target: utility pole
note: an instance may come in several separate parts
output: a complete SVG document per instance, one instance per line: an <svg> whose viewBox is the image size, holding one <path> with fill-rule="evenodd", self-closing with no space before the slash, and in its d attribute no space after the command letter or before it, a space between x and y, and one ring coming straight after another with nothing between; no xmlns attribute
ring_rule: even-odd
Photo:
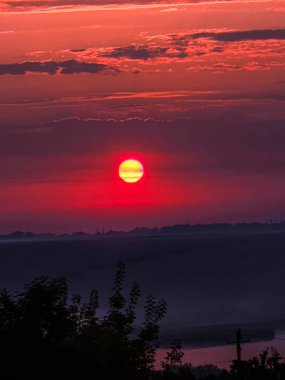
<svg viewBox="0 0 285 380"><path fill-rule="evenodd" d="M225 341L229 344L234 344L236 345L237 361L238 363L241 362L241 351L242 351L241 347L241 343L247 343L251 340L249 338L245 339L242 338L242 333L240 328L236 330L236 332L235 339Z"/></svg>

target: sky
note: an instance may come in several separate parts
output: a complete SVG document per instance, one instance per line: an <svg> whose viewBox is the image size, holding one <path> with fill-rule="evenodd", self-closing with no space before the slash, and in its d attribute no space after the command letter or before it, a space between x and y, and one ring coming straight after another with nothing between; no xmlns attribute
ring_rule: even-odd
<svg viewBox="0 0 285 380"><path fill-rule="evenodd" d="M0 232L19 230L66 232L78 230L94 232L98 229L128 229L138 226L159 226L180 223L198 223L283 220L285 214L285 1L252 0L176 1L120 0L7 0L0 3ZM145 176L136 184L126 184L118 176L118 165L127 158L138 159L144 165Z"/></svg>

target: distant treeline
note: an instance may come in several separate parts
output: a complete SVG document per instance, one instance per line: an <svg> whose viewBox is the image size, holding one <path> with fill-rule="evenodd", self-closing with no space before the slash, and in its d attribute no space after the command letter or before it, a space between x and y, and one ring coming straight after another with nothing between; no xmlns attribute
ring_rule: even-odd
<svg viewBox="0 0 285 380"><path fill-rule="evenodd" d="M156 299L150 295L146 297L144 319L138 326L136 321L138 300L140 296L140 287L137 282L133 282L126 297L124 289L125 268L123 264L118 263L112 292L108 300L108 308L104 315L99 316L99 299L97 290L92 290L88 302L83 303L79 295L69 296L67 283L65 278L50 279L43 277L38 278L25 286L23 292L11 294L5 289L0 290L0 380L18 380L22 379L35 380L156 380L187 380L285 380L285 363L275 349L266 349L258 356L246 361L240 360L233 360L230 370L222 370L211 364L193 368L190 363L183 363L184 354L178 340L174 340L161 365L160 371L154 368L160 328L159 325L167 310L166 301Z"/></svg>
<svg viewBox="0 0 285 380"><path fill-rule="evenodd" d="M0 234L0 240L9 240L42 239L42 240L67 239L75 240L82 239L95 239L104 237L121 236L137 236L170 235L179 235L183 234L188 235L215 234L240 233L281 233L285 232L285 221L280 222L260 223L261 222L231 224L227 223L199 224L179 224L171 226L165 226L158 228L138 227L130 231L118 231L110 230L106 231L102 229L93 234L87 233L83 231L77 231L70 234L42 233L35 233L28 231L15 231L5 234Z"/></svg>

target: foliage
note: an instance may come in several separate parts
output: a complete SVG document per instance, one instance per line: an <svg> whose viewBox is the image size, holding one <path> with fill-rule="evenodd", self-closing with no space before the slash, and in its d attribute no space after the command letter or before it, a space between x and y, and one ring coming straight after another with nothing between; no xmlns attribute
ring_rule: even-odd
<svg viewBox="0 0 285 380"><path fill-rule="evenodd" d="M133 380L148 379L153 371L153 365L155 357L156 343L159 333L159 322L164 316L166 312L166 302L162 300L157 301L151 295L147 298L145 308L145 320L141 329L137 332L135 328L137 302L140 296L140 288L137 282L132 283L128 299L123 294L123 290L125 275L125 268L123 264L118 263L112 294L109 299L109 309L104 317L98 318L99 299L97 290L91 291L88 303L82 303L80 295L74 295L68 303L68 287L65 278L49 279L45 277L37 278L25 287L23 292L12 296L4 288L0 293L0 378L4 380L29 379L56 379L83 380L88 379Z"/></svg>
<svg viewBox="0 0 285 380"><path fill-rule="evenodd" d="M166 369L164 370L168 371L172 368L170 367L176 366L182 364L182 359L184 355L184 353L182 350L182 348L179 340L174 340L171 344L171 348L169 352L167 352L165 359L166 360L161 363L163 369Z"/></svg>
<svg viewBox="0 0 285 380"><path fill-rule="evenodd" d="M251 380L266 380L285 379L285 365L279 353L272 347L265 349L258 357L254 357L246 361L239 361L234 360L231 369L231 374L233 379L244 380L250 379Z"/></svg>

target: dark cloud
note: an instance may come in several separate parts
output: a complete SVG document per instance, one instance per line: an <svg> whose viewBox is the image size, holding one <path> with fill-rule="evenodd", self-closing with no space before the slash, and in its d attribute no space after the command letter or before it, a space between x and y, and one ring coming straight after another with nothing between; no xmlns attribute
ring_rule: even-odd
<svg viewBox="0 0 285 380"><path fill-rule="evenodd" d="M22 75L28 73L26 72L47 73L53 75L57 72L59 68L59 64L55 62L51 61L47 62L25 62L21 63L3 64L0 65L0 75L4 75L8 74L13 75Z"/></svg>
<svg viewBox="0 0 285 380"><path fill-rule="evenodd" d="M84 73L96 73L104 70L111 69L109 66L103 65L105 64L80 62L75 60L68 60L70 61L65 61L59 64L59 68L61 73L63 74ZM112 69L114 72L114 67Z"/></svg>
<svg viewBox="0 0 285 380"><path fill-rule="evenodd" d="M218 32L205 32L192 34L187 36L187 38L197 39L202 38L209 38L217 41L226 42L235 42L251 40L272 40L270 39L279 40L285 40L285 29L269 29L265 30L252 30L240 31Z"/></svg>
<svg viewBox="0 0 285 380"><path fill-rule="evenodd" d="M216 46L218 47L214 47L212 50L213 53L222 53L224 50L224 48L220 46Z"/></svg>
<svg viewBox="0 0 285 380"><path fill-rule="evenodd" d="M21 0L17 1L5 1L2 3L9 7L14 8L26 8L26 9L38 7L39 8L62 7L70 6L97 5L101 5L116 4L120 5L125 4L152 4L158 2L155 0L124 0L120 1L116 0L99 0L95 2L92 0L33 0L35 1L27 0ZM190 0L190 2L195 3L204 2L201 0ZM229 2L237 2L241 0L229 0ZM174 0L174 3L180 3L180 0ZM207 2L211 3L213 1L209 0ZM224 1L222 0L215 0L218 1Z"/></svg>
<svg viewBox="0 0 285 380"><path fill-rule="evenodd" d="M42 0L36 1L20 0L18 1L10 1L2 2L6 5L14 8L23 7L29 8L38 7L56 7L67 6L86 5L99 5L116 4L116 1L112 0L101 0L97 2L94 4L94 0ZM154 0L132 1L133 0L125 0L121 3L152 3L156 1Z"/></svg>
<svg viewBox="0 0 285 380"><path fill-rule="evenodd" d="M79 48L81 49L72 49L69 51L75 53L80 52L84 52L88 49L84 48Z"/></svg>
<svg viewBox="0 0 285 380"><path fill-rule="evenodd" d="M101 72L105 70L109 70L118 72L119 70L103 64L95 63L90 63L82 62L75 60L69 60L61 62L48 61L42 62L28 62L18 63L4 64L0 65L0 75L23 75L30 72L33 73L46 73L51 75L60 74L90 73L96 73Z"/></svg>
<svg viewBox="0 0 285 380"><path fill-rule="evenodd" d="M184 51L184 47L179 48L174 51L170 51L168 47L154 47L142 45L129 45L131 46L119 47L115 48L110 51L103 54L102 56L108 58L127 58L135 60L145 60L158 58L162 57L173 58L183 58L187 56L186 52Z"/></svg>

